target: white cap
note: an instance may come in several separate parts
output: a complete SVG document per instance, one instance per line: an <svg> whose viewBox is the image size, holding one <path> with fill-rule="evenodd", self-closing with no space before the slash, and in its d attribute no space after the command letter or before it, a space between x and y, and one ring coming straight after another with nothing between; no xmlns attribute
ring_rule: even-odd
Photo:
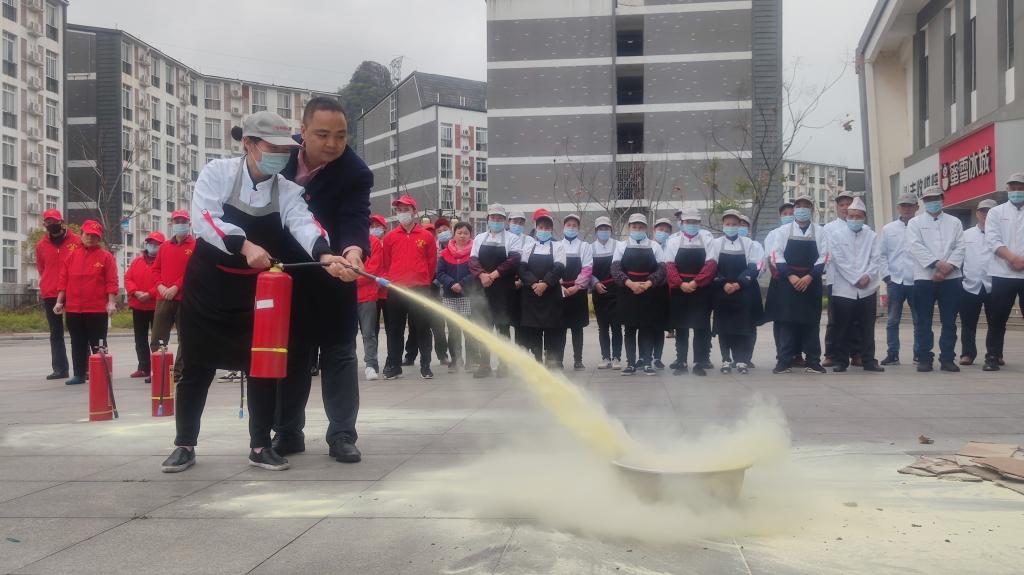
<svg viewBox="0 0 1024 575"><path fill-rule="evenodd" d="M1024 172L1019 172L1010 175L1006 182L1007 184L1012 183L1019 183L1024 184Z"/></svg>
<svg viewBox="0 0 1024 575"><path fill-rule="evenodd" d="M855 195L851 192L843 190L839 192L835 197L835 201L837 201L844 198L849 199L854 199Z"/></svg>
<svg viewBox="0 0 1024 575"><path fill-rule="evenodd" d="M681 221L688 221L693 220L700 221L702 219L698 210L689 208L676 212L676 213Z"/></svg>
<svg viewBox="0 0 1024 575"><path fill-rule="evenodd" d="M659 218L659 219L655 221L655 226L662 224L668 225L671 228L673 225L671 220L667 218Z"/></svg>
<svg viewBox="0 0 1024 575"><path fill-rule="evenodd" d="M496 215L504 217L507 217L507 213L505 209L502 204L498 203L493 203L488 206L487 216Z"/></svg>
<svg viewBox="0 0 1024 575"><path fill-rule="evenodd" d="M867 210L866 205L863 200L859 197L855 197L852 202L848 208L848 210L859 210L867 214Z"/></svg>
<svg viewBox="0 0 1024 575"><path fill-rule="evenodd" d="M575 219L578 223L581 222L581 218L576 214L574 213L570 213L563 218L563 225L567 220L571 219Z"/></svg>
<svg viewBox="0 0 1024 575"><path fill-rule="evenodd" d="M751 225L751 221L747 215L741 213L739 216L741 222L745 222L748 226Z"/></svg>
<svg viewBox="0 0 1024 575"><path fill-rule="evenodd" d="M981 201L980 201L977 207L978 210L986 209L990 209L996 207L997 203L994 199L986 199Z"/></svg>
<svg viewBox="0 0 1024 575"><path fill-rule="evenodd" d="M641 213L634 213L629 216L627 224L640 223L646 226L648 225L648 221L646 216Z"/></svg>
<svg viewBox="0 0 1024 575"><path fill-rule="evenodd" d="M794 206L797 202L804 201L810 203L813 207L815 203L814 198L807 194L803 194L794 198L793 202Z"/></svg>
<svg viewBox="0 0 1024 575"><path fill-rule="evenodd" d="M249 115L244 118L242 126L242 136L258 138L276 146L298 147L299 143L293 139L291 130L283 118L276 114L268 111L261 111Z"/></svg>
<svg viewBox="0 0 1024 575"><path fill-rule="evenodd" d="M526 220L526 218L525 214L521 211L511 211L513 212L509 212L508 217L509 220L517 219L521 219Z"/></svg>
<svg viewBox="0 0 1024 575"><path fill-rule="evenodd" d="M738 210L733 209L729 209L722 213L722 219L728 216L733 216L738 218L742 220L743 216Z"/></svg>
<svg viewBox="0 0 1024 575"><path fill-rule="evenodd" d="M944 193L941 187L936 185L925 187L925 189L921 194L921 198L936 197L944 197Z"/></svg>
<svg viewBox="0 0 1024 575"><path fill-rule="evenodd" d="M897 205L918 205L918 199L916 195L911 192L905 192L898 195Z"/></svg>
<svg viewBox="0 0 1024 575"><path fill-rule="evenodd" d="M611 227L612 225L610 218L607 216L600 216L595 219L594 224L595 229L601 226L607 226Z"/></svg>

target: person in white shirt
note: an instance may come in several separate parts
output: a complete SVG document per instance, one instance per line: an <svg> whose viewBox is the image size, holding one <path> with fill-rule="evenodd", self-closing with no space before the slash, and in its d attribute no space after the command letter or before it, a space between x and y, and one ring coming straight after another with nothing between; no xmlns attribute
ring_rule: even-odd
<svg viewBox="0 0 1024 575"><path fill-rule="evenodd" d="M666 336L671 337L673 334L668 315L669 307L669 291L667 287L663 290L658 290L658 301L657 306L664 312L662 329L657 333L653 350L653 365L656 370L662 370L666 367L662 360ZM655 221L653 239L657 242L663 253L667 245L668 240L674 235L672 221L667 218L660 218Z"/></svg>
<svg viewBox="0 0 1024 575"><path fill-rule="evenodd" d="M714 318L712 330L718 337L723 356L729 356L731 363L724 362L719 370L723 373L730 373L734 365L740 374L748 374L752 353L753 334L756 328L760 305L760 290L757 280L759 266L763 259L762 249L749 238L740 235L741 214L735 210L727 210L723 213L722 224L723 235L712 242L710 249L712 259L716 262L712 291L714 295Z"/></svg>
<svg viewBox="0 0 1024 575"><path fill-rule="evenodd" d="M877 312L877 294L881 275L880 240L876 233L866 224L867 209L862 199L856 197L847 210L846 229L834 229L829 237L833 275L832 296L836 326L834 346L833 372L845 372L850 365L854 341L859 342L863 370L871 372L884 372L875 357L874 329Z"/></svg>
<svg viewBox="0 0 1024 575"><path fill-rule="evenodd" d="M913 305L913 262L908 245L906 232L908 223L918 210L918 199L914 193L902 193L897 200L898 219L885 225L882 230L880 256L884 263L883 280L886 284L887 298L887 321L886 325L887 345L887 354L880 364L884 365L898 365L900 349L899 329L905 304L909 301L912 318L916 317L916 311ZM913 346L913 360L917 364L918 352L916 339Z"/></svg>
<svg viewBox="0 0 1024 575"><path fill-rule="evenodd" d="M782 227L773 244L772 260L781 278L774 320L780 322L781 358L773 370L775 374L791 373L792 359L800 349L806 354L806 373L826 374L821 362L820 321L823 291L822 278L829 251L829 239L822 227L812 221L814 200L811 196L803 195L794 200L794 223Z"/></svg>
<svg viewBox="0 0 1024 575"><path fill-rule="evenodd" d="M593 267L591 279L592 300L598 327L598 338L601 354L601 362L597 369L621 369L622 329L616 310L618 287L612 274L612 259L618 247L622 242L612 237L611 219L605 215L595 219L595 230L596 238L592 245Z"/></svg>
<svg viewBox="0 0 1024 575"><path fill-rule="evenodd" d="M982 308L984 307L987 321L991 317L990 309L991 278L989 268L993 253L985 237L987 212L996 206L996 202L990 198L979 202L976 209L977 225L964 231L965 257L963 267L963 279L961 297L958 308L961 326L961 343L960 366L973 365L977 357L976 336L977 326Z"/></svg>
<svg viewBox="0 0 1024 575"><path fill-rule="evenodd" d="M847 191L841 191L835 196L836 211L837 217L822 227L827 235L846 229L847 212L854 199L854 195ZM827 311L827 322L824 339L824 359L822 363L823 367L831 367L833 363L833 350L836 327L833 302L829 296ZM830 259L826 266L824 280L825 294L831 296L833 282L836 272L834 265L834 260ZM853 350L856 357L854 364L859 364L859 344Z"/></svg>
<svg viewBox="0 0 1024 575"><path fill-rule="evenodd" d="M766 296L761 324L772 322L774 340L776 348L776 362L781 361L781 343L782 339L779 332L780 323L775 320L774 305L777 301L780 285L780 276L771 258L776 240L780 232L795 221L794 212L794 205L786 200L778 209L780 226L768 232L764 240L765 262L764 268L768 270L770 278ZM802 367L806 365L802 353L802 349L798 349L795 355L790 360L791 366Z"/></svg>
<svg viewBox="0 0 1024 575"><path fill-rule="evenodd" d="M993 253L989 271L991 277L990 318L986 340L986 358L983 370L996 372L1003 363L1003 352L1006 324L1014 308L1015 300L1018 306L1024 307L1024 173L1015 173L1007 180L1008 201L990 210L986 222L986 239Z"/></svg>
<svg viewBox="0 0 1024 575"><path fill-rule="evenodd" d="M612 272L620 289L617 304L620 317L625 329L625 342L627 365L622 371L622 376L633 376L639 368L647 375L657 375L652 363L653 349L658 330L663 329L663 316L666 311L657 307L658 291L665 288L665 271L661 246L647 236L648 223L645 214L635 213L628 218L629 238L618 246L612 261Z"/></svg>
<svg viewBox="0 0 1024 575"><path fill-rule="evenodd" d="M934 356L934 337L932 325L935 306L938 302L940 321L942 326L939 342L940 370L952 372L960 371L954 360L957 335L956 318L960 296L965 248L963 238L963 227L960 219L943 212L944 192L939 186L930 186L920 195L926 211L910 220L907 229L909 249L914 262L914 281L913 304L917 312L915 322L915 342L918 349L917 371L922 372L932 371Z"/></svg>
<svg viewBox="0 0 1024 575"><path fill-rule="evenodd" d="M563 218L563 238L561 242L566 255L566 269L561 281L563 300L563 327L571 333L573 349L573 369L577 371L586 370L582 360L583 348L583 328L589 325L589 308L587 295L593 268L593 257L591 245L579 238L580 218L577 214L569 214ZM563 366L564 353L567 341L566 332L561 331L560 351L556 354L559 367Z"/></svg>
<svg viewBox="0 0 1024 575"><path fill-rule="evenodd" d="M519 269L519 274L523 284L522 293L522 327L528 331L529 348L538 362L543 361L549 369L558 368L560 333L564 333L562 313L563 299L560 284L567 262L564 248L561 242L553 238L553 220L549 210L540 207L533 215L535 226L535 240L529 241L523 249Z"/></svg>
<svg viewBox="0 0 1024 575"><path fill-rule="evenodd" d="M752 241L752 249L759 262L756 272L755 281L759 276L764 267L765 255L765 247L751 236L751 228L752 224L751 219L746 215L740 212L740 226L738 232L739 237L750 237ZM754 302L755 298L751 297L751 301L752 305L756 304L756 308L752 308L751 313L755 314L752 318L754 321L754 328L751 332L749 346L752 351L756 346L757 334L756 327L762 324L764 314L763 303L760 298L760 284L758 284L758 296ZM755 366L751 360L747 365L752 370Z"/></svg>
<svg viewBox="0 0 1024 575"><path fill-rule="evenodd" d="M705 377L710 361L710 328L712 297L712 282L715 276L715 262L710 248L714 239L710 231L701 228L701 215L695 210L681 211L682 230L668 240L664 253L667 281L670 294L670 322L675 331L675 360L671 365L673 375L679 376L687 373L688 363L689 331L693 330L693 375Z"/></svg>
<svg viewBox="0 0 1024 575"><path fill-rule="evenodd" d="M501 204L493 203L488 206L487 231L480 233L474 238L469 261L470 272L477 280L470 289L472 314L475 321L506 338L510 337L511 314L513 299L516 295L515 284L522 248L521 237L505 229L506 211ZM486 378L492 374L490 352L481 347L479 355L479 362L473 378ZM507 366L500 362L497 377L504 377L507 373Z"/></svg>

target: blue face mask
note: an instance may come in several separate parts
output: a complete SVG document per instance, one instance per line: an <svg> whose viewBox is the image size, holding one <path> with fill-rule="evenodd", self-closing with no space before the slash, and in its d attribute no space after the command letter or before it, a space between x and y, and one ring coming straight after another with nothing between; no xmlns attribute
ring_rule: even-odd
<svg viewBox="0 0 1024 575"><path fill-rule="evenodd" d="M725 235L730 238L735 238L738 234L739 226L723 226L722 230Z"/></svg>
<svg viewBox="0 0 1024 575"><path fill-rule="evenodd" d="M794 215L785 215L780 217L780 223L783 225L787 225L792 223L796 220Z"/></svg>
<svg viewBox="0 0 1024 575"><path fill-rule="evenodd" d="M794 209L794 215L795 221L802 222L806 222L810 221L811 217L811 208L803 207L798 207Z"/></svg>
<svg viewBox="0 0 1024 575"><path fill-rule="evenodd" d="M440 243L448 242L452 237L452 233L449 231L445 231L438 234L437 239Z"/></svg>
<svg viewBox="0 0 1024 575"><path fill-rule="evenodd" d="M494 221L488 221L488 224L487 224L489 231L497 233L502 231L506 228L504 222Z"/></svg>
<svg viewBox="0 0 1024 575"><path fill-rule="evenodd" d="M1012 203L1018 205L1024 203L1024 191L1008 191L1008 200Z"/></svg>
<svg viewBox="0 0 1024 575"><path fill-rule="evenodd" d="M564 237L571 240L574 239L578 236L578 229L572 228L564 228L563 233Z"/></svg>
<svg viewBox="0 0 1024 575"><path fill-rule="evenodd" d="M160 246L157 244L147 243L145 247L147 254L151 257L155 257L157 254Z"/></svg>
<svg viewBox="0 0 1024 575"><path fill-rule="evenodd" d="M374 236L379 238L380 237L384 234L384 228L382 227L372 227L374 228L370 228L370 234Z"/></svg>
<svg viewBox="0 0 1024 575"><path fill-rule="evenodd" d="M663 244L666 242L669 237L669 233L665 231L661 230L657 230L655 233L655 238L658 243Z"/></svg>
<svg viewBox="0 0 1024 575"><path fill-rule="evenodd" d="M742 226L738 228L738 235L741 237L747 237L749 233L749 229Z"/></svg>
<svg viewBox="0 0 1024 575"><path fill-rule="evenodd" d="M524 230L523 225L514 223L509 225L509 231L516 235L522 235Z"/></svg>
<svg viewBox="0 0 1024 575"><path fill-rule="evenodd" d="M924 202L925 209L928 213L933 215L937 214L942 211L943 207L943 200L934 200L930 201Z"/></svg>
<svg viewBox="0 0 1024 575"><path fill-rule="evenodd" d="M699 234L701 228L699 224L683 224L682 228L685 234L689 236L693 237Z"/></svg>
<svg viewBox="0 0 1024 575"><path fill-rule="evenodd" d="M647 238L646 232L642 231L630 231L630 238L635 241L639 242Z"/></svg>
<svg viewBox="0 0 1024 575"><path fill-rule="evenodd" d="M847 219L846 222L849 229L854 232L860 232L864 225L865 220L857 219Z"/></svg>
<svg viewBox="0 0 1024 575"><path fill-rule="evenodd" d="M611 236L611 232L608 230L597 230L596 235L597 239L602 242L605 242L609 240Z"/></svg>
<svg viewBox="0 0 1024 575"><path fill-rule="evenodd" d="M277 174L282 171L287 164L290 158L290 153L281 153L261 152L261 156L257 164L257 168L261 174L269 176Z"/></svg>
<svg viewBox="0 0 1024 575"><path fill-rule="evenodd" d="M175 223L177 224L172 224L172 230L173 234L179 236L187 234L189 230L189 224L185 223L186 224L181 224Z"/></svg>
<svg viewBox="0 0 1024 575"><path fill-rule="evenodd" d="M536 236L537 240L543 243L551 240L552 236L552 232L547 230L536 230Z"/></svg>

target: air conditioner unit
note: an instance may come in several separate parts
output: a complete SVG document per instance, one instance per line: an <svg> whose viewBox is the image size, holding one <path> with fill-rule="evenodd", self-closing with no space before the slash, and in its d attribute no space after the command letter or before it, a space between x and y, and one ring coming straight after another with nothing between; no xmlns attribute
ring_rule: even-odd
<svg viewBox="0 0 1024 575"><path fill-rule="evenodd" d="M43 57L39 51L33 50L26 50L24 59L28 64L32 64L40 67L43 63Z"/></svg>
<svg viewBox="0 0 1024 575"><path fill-rule="evenodd" d="M38 127L30 127L27 131L30 140L38 141L42 139L42 135Z"/></svg>
<svg viewBox="0 0 1024 575"><path fill-rule="evenodd" d="M32 151L27 154L27 163L37 165L41 163L41 154L37 151ZM34 213L33 211L29 213Z"/></svg>
<svg viewBox="0 0 1024 575"><path fill-rule="evenodd" d="M470 150L470 148L468 144L463 144L462 147L462 152L464 153L468 153Z"/></svg>
<svg viewBox="0 0 1024 575"><path fill-rule="evenodd" d="M150 99L148 95L142 92L137 99L137 103L140 109L148 110L150 106Z"/></svg>
<svg viewBox="0 0 1024 575"><path fill-rule="evenodd" d="M465 127L463 128L462 129L462 135L465 136L469 136L470 134L470 129Z"/></svg>
<svg viewBox="0 0 1024 575"><path fill-rule="evenodd" d="M233 98L240 98L242 94L241 87L236 85L233 85L230 90L230 93Z"/></svg>
<svg viewBox="0 0 1024 575"><path fill-rule="evenodd" d="M30 189L34 191L42 188L42 187L39 177L30 177L28 180L28 185Z"/></svg>
<svg viewBox="0 0 1024 575"><path fill-rule="evenodd" d="M184 74L180 74L178 77L177 81L179 85L186 86L190 85L190 80L188 76Z"/></svg>
<svg viewBox="0 0 1024 575"><path fill-rule="evenodd" d="M42 27L39 22L34 21L26 22L26 26L28 33L32 36L41 36L43 32Z"/></svg>
<svg viewBox="0 0 1024 575"><path fill-rule="evenodd" d="M471 179L469 175L464 175L462 179L462 180L464 183L468 183L472 180Z"/></svg>
<svg viewBox="0 0 1024 575"><path fill-rule="evenodd" d="M27 103L26 110L29 114L38 115L42 115L42 106L36 101L32 101Z"/></svg>
<svg viewBox="0 0 1024 575"><path fill-rule="evenodd" d="M42 89L42 81L37 77L34 76L29 78L27 83L30 90L34 91L38 91Z"/></svg>
<svg viewBox="0 0 1024 575"><path fill-rule="evenodd" d="M137 59L139 64L144 67L150 67L150 62L149 57L151 52L147 49L148 50L140 50L137 55Z"/></svg>
<svg viewBox="0 0 1024 575"><path fill-rule="evenodd" d="M471 197L471 192L468 190L470 189L466 189L462 191L462 198L466 200L470 199Z"/></svg>
<svg viewBox="0 0 1024 575"><path fill-rule="evenodd" d="M468 158L464 158L463 160L462 158L462 166L466 167L470 166L471 163L469 159Z"/></svg>
<svg viewBox="0 0 1024 575"><path fill-rule="evenodd" d="M38 290L39 288L39 279L37 278L30 278L28 284L28 288L31 290Z"/></svg>
<svg viewBox="0 0 1024 575"><path fill-rule="evenodd" d="M146 180L141 180L138 185L138 191L141 193L148 193L151 189L151 185L150 181Z"/></svg>
<svg viewBox="0 0 1024 575"><path fill-rule="evenodd" d="M42 0L25 0L24 3L27 9L31 11L39 12L43 12L43 4Z"/></svg>
<svg viewBox="0 0 1024 575"><path fill-rule="evenodd" d="M151 129L151 125L149 122L141 121L139 127L139 129L143 132L149 132Z"/></svg>
<svg viewBox="0 0 1024 575"><path fill-rule="evenodd" d="M232 115L237 116L242 116L241 111L239 107L237 106L232 106L231 111Z"/></svg>
<svg viewBox="0 0 1024 575"><path fill-rule="evenodd" d="M40 213L40 209L39 204L35 203L28 203L26 207L27 213L35 215Z"/></svg>

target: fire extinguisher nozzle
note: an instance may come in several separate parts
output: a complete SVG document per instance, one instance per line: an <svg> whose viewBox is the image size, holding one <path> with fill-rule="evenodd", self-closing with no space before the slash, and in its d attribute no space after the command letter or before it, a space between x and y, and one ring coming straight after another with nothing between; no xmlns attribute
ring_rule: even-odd
<svg viewBox="0 0 1024 575"><path fill-rule="evenodd" d="M390 286L391 282L386 279L377 277L376 280L378 284L386 288Z"/></svg>

